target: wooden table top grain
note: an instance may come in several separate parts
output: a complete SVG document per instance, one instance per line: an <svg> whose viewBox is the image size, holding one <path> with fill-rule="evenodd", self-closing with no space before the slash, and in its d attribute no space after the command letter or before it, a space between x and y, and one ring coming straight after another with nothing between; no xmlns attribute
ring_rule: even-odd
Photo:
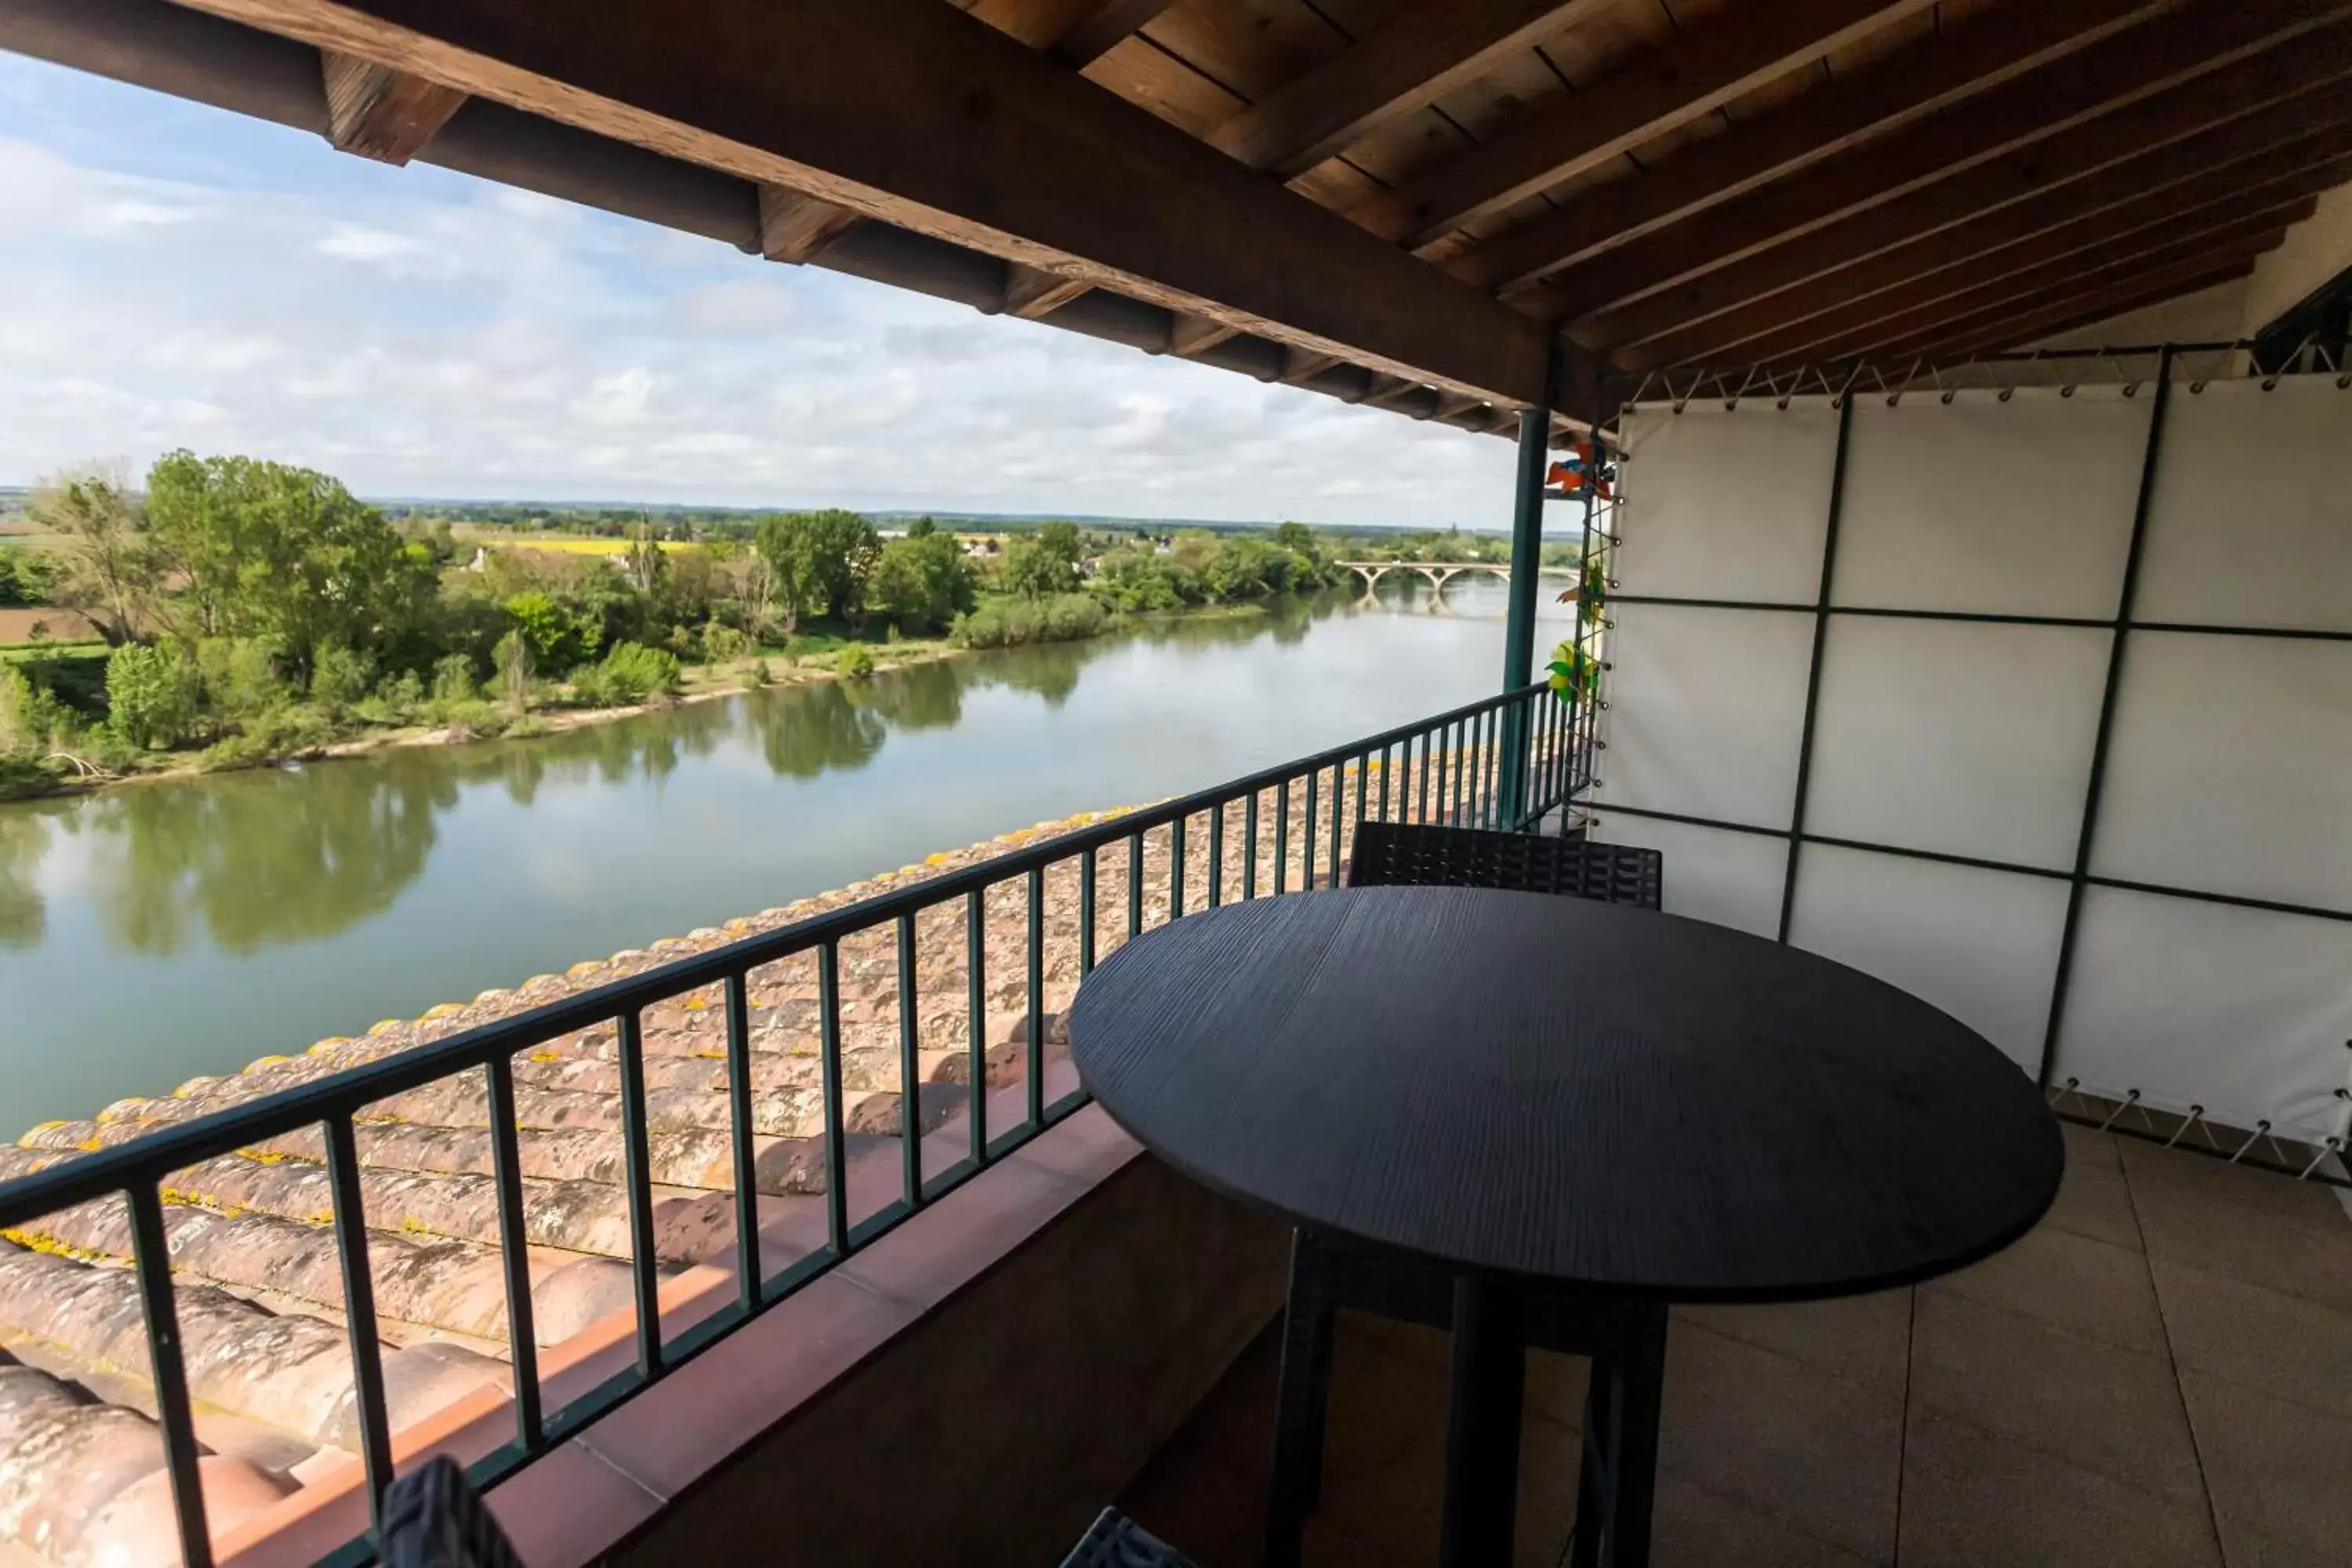
<svg viewBox="0 0 2352 1568"><path fill-rule="evenodd" d="M1481 1269L1583 1286L1601 1294L1689 1300L1801 1300L1903 1284L1954 1269L1997 1251L2035 1224L2054 1196L2065 1158L2058 1126L2028 1076L1984 1038L1922 1000L1832 961L1727 928L1640 909L1533 894L1436 887L1378 887L1257 900L1192 915L1130 941L1084 982L1070 1017L1071 1053L1084 1082L1114 1119L1156 1153L1208 1184L1304 1225Z"/></svg>

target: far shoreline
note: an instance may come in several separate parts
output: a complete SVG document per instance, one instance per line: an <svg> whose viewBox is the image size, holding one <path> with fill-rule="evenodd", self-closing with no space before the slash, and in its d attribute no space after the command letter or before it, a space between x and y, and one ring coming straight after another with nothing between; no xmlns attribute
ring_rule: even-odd
<svg viewBox="0 0 2352 1568"><path fill-rule="evenodd" d="M772 679L758 686L744 686L740 678L757 666L795 657L779 648L763 649L724 663L690 667L700 673L678 692L655 700L601 708L554 708L527 711L508 729L488 734L462 726L415 725L363 729L350 737L279 753L206 765L200 751L173 754L163 765L110 777L63 778L39 788L0 788L0 804L94 795L118 788L310 763L365 758L387 751L536 740L667 709L725 698L851 679L826 664L793 663L772 670ZM1003 648L974 648L940 637L845 645L864 647L874 658L874 676ZM1267 613L1263 601L1125 613L1097 634L1066 642L1101 642L1147 624L1244 618ZM1046 641L1010 645L1020 648L1055 646Z"/></svg>

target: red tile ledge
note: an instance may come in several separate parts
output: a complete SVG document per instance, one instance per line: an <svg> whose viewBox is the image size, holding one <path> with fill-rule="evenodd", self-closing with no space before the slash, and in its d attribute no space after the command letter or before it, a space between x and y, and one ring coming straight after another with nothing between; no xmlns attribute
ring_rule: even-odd
<svg viewBox="0 0 2352 1568"><path fill-rule="evenodd" d="M992 1164L493 1489L492 1507L530 1568L579 1568L609 1552L667 1503L883 1351L892 1340L961 1295L1044 1233L1099 1184L1128 1166L1142 1149L1091 1105Z"/></svg>

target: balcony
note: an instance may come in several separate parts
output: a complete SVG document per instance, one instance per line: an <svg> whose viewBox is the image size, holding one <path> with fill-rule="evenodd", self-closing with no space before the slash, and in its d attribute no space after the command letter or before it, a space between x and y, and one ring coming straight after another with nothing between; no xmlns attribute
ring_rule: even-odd
<svg viewBox="0 0 2352 1568"><path fill-rule="evenodd" d="M2345 6L2273 0L2147 5L1527 5L1289 6L678 1L604 6L593 29L461 0L6 0L0 44L304 130L386 163L429 161L721 242L1519 445L1502 695L1210 791L930 865L33 1133L0 1161L0 1551L33 1566L364 1563L391 1484L433 1454L465 1464L531 1568L603 1562L1050 1563L1113 1500L1211 1568L1255 1558L1284 1231L1141 1152L1079 1086L1064 1019L1098 959L1204 907L1329 887L1366 820L1580 836L1662 852L1665 910L1836 959L1926 999L2000 1048L2068 1123L2065 1187L2040 1227L1983 1263L1908 1289L1807 1306L1679 1310L1668 1339L1658 1558L1688 1564L2333 1564L2352 1539L2352 546ZM1444 1375L1433 1332L1351 1315L1340 1327L1316 1562L1404 1565L1433 1556ZM1521 1562L1563 1560L1584 1370L1542 1354L1530 1360L1516 1538ZM1557 689L1533 682L1537 551L1564 490L1587 561Z"/></svg>

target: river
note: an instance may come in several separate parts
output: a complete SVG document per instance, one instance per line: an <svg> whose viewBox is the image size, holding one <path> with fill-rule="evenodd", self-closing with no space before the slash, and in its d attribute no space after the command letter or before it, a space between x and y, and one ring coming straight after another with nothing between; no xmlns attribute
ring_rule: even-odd
<svg viewBox="0 0 2352 1568"><path fill-rule="evenodd" d="M826 682L690 704L534 740L394 751L308 766L139 783L91 796L0 805L0 1140L44 1119L70 1117L393 1017L818 892L1038 821L1188 792L1488 694L1498 687L1504 595L1495 580L1457 579L1434 614L1425 586L1391 578L1370 606L1341 595L1242 618L1173 619L1092 643L978 653L845 686Z"/></svg>

